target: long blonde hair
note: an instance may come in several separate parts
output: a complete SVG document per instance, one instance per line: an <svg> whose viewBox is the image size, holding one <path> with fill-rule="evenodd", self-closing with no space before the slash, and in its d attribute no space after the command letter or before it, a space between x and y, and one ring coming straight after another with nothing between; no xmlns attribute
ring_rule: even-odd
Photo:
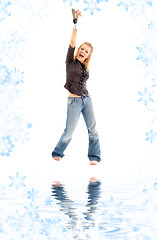
<svg viewBox="0 0 157 240"><path fill-rule="evenodd" d="M92 55L93 49L93 48L92 44L88 42L83 42L85 43L81 44L79 48L78 48L76 53L74 59L76 59L78 54L79 49L85 44L89 47L91 48L91 50L87 58L83 63L89 72L89 63Z"/></svg>

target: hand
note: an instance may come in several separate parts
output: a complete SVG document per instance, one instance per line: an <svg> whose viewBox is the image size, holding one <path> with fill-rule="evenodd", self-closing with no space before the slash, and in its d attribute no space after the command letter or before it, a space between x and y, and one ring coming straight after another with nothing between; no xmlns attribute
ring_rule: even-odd
<svg viewBox="0 0 157 240"><path fill-rule="evenodd" d="M77 10L76 11L76 17L79 18L79 16L82 16L81 11Z"/></svg>

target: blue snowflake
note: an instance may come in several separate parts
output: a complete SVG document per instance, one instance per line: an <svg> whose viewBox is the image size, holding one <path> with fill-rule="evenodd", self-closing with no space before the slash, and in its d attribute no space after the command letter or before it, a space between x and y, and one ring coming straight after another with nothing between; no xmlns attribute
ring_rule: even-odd
<svg viewBox="0 0 157 240"><path fill-rule="evenodd" d="M32 124L31 123L27 123L26 127L27 125L27 128L31 128L32 126Z"/></svg>
<svg viewBox="0 0 157 240"><path fill-rule="evenodd" d="M135 5L136 4L132 1L130 1L124 0L126 1L121 1L116 5L119 6L124 6L125 10L128 11L130 7L134 7Z"/></svg>
<svg viewBox="0 0 157 240"><path fill-rule="evenodd" d="M156 139L157 141L157 133L152 130L150 130L150 131L146 133L146 141L150 141L148 142L153 143Z"/></svg>
<svg viewBox="0 0 157 240"><path fill-rule="evenodd" d="M44 219L46 220L41 220L42 228L40 230L42 235L45 234L43 235L48 236L49 234L48 235L49 231L49 228L50 230L53 223L51 219Z"/></svg>
<svg viewBox="0 0 157 240"><path fill-rule="evenodd" d="M26 177L27 176L20 177L18 172L17 172L15 177L9 176L9 177L11 181L11 185L10 183L9 187L14 187L17 191L22 187L26 187L25 183L24 185L24 181Z"/></svg>
<svg viewBox="0 0 157 240"><path fill-rule="evenodd" d="M17 70L16 66L12 71L11 69L10 76L11 80L13 84L13 85L17 86L19 84L24 82L23 79L23 74L25 73L18 71L20 70Z"/></svg>
<svg viewBox="0 0 157 240"><path fill-rule="evenodd" d="M18 46L19 44L24 42L25 41L24 34L19 31L14 31L16 32L12 32L10 36L11 37L10 44L11 42L14 46Z"/></svg>
<svg viewBox="0 0 157 240"><path fill-rule="evenodd" d="M27 217L31 218L32 221L37 221L39 219L39 215L37 210L38 210L39 207L38 206L34 206L32 203L32 201L29 206L26 206L24 207L26 211L25 216L29 216Z"/></svg>
<svg viewBox="0 0 157 240"><path fill-rule="evenodd" d="M154 102L154 100L152 98L152 92L149 92L147 88L145 87L144 91L142 92L139 91L138 94L140 95L140 99L139 97L138 102L143 101L146 107L148 104L148 102Z"/></svg>
<svg viewBox="0 0 157 240"><path fill-rule="evenodd" d="M10 215L7 217L6 221L8 224L10 229L11 227L13 228L17 231L19 231L23 226L24 228L24 216L19 213L17 209L16 212L14 214Z"/></svg>
<svg viewBox="0 0 157 240"><path fill-rule="evenodd" d="M57 217L56 216L53 220L49 219L47 219L41 220L41 224L42 226L40 230L40 232L41 234L46 236L47 237L51 240L52 239L51 237L51 233L53 233L53 228L58 229L58 231L62 232L62 234L66 232L67 230L62 223L61 219ZM54 239L56 239L55 237Z"/></svg>
<svg viewBox="0 0 157 240"><path fill-rule="evenodd" d="M152 79L153 83L152 87L156 87L157 85L157 79L153 79L155 78Z"/></svg>
<svg viewBox="0 0 157 240"><path fill-rule="evenodd" d="M11 80L11 75L8 69L5 65L1 65L0 63L0 84L4 84L10 82Z"/></svg>
<svg viewBox="0 0 157 240"><path fill-rule="evenodd" d="M12 141L10 136L2 136L0 139L0 155L3 156L8 156L6 157L10 156L10 152L11 154L13 147L14 149L14 145Z"/></svg>
<svg viewBox="0 0 157 240"><path fill-rule="evenodd" d="M88 1L84 0L84 3L87 5L84 10L85 11L89 10L91 13L92 16L95 10L100 11L100 7L99 9L98 4L99 4L98 1L93 1L95 0Z"/></svg>
<svg viewBox="0 0 157 240"><path fill-rule="evenodd" d="M48 205L51 205L52 201L53 202L49 196L48 198L46 198L45 203L46 207Z"/></svg>
<svg viewBox="0 0 157 240"><path fill-rule="evenodd" d="M0 22L4 20L6 17L11 15L12 14L7 11L8 6L12 5L11 4L11 1L5 0L0 0Z"/></svg>
<svg viewBox="0 0 157 240"><path fill-rule="evenodd" d="M77 2L79 2L79 0L63 0L63 2L69 1L70 5L71 6L72 6L74 1Z"/></svg>
<svg viewBox="0 0 157 240"><path fill-rule="evenodd" d="M141 61L141 62L145 63L146 66L148 66L149 60L146 56L145 51L146 53L146 51L145 47L137 47L135 48L139 51L139 55L136 59L137 61Z"/></svg>
<svg viewBox="0 0 157 240"><path fill-rule="evenodd" d="M34 188L31 189L33 190L26 192L28 193L28 197L26 198L31 199L33 200L31 201L34 201L36 196L39 192L37 190L36 192Z"/></svg>
<svg viewBox="0 0 157 240"><path fill-rule="evenodd" d="M151 30L153 29L153 24L154 26L153 22L150 22L148 25L148 29L152 29Z"/></svg>
<svg viewBox="0 0 157 240"><path fill-rule="evenodd" d="M151 8L153 5L152 1L150 1L146 0L146 5L150 6Z"/></svg>
<svg viewBox="0 0 157 240"><path fill-rule="evenodd" d="M17 30L19 31L9 33L8 39L2 39L0 37L0 48L1 58L6 57L11 61L12 61L16 58L19 57L23 59L24 58L23 53L29 46L25 36L27 33L28 32L24 32L20 29L21 30Z"/></svg>
<svg viewBox="0 0 157 240"><path fill-rule="evenodd" d="M6 233L8 233L7 229L9 229L10 230L8 239L6 235L5 234L5 239L15 240L20 239L18 240L27 239L33 240L33 239L38 239L37 235L35 238L34 237L34 236L37 232L37 227L40 227L40 222L38 221L39 217L38 213L37 212L37 208L35 207L31 204L30 206L24 206L24 208L19 211L19 206L16 210L16 212L10 211L12 212L11 214L7 216L6 221L7 225L6 229ZM15 206L14 204L13 208L13 210Z"/></svg>
<svg viewBox="0 0 157 240"><path fill-rule="evenodd" d="M137 9L137 11L142 12L142 14L145 7L146 6L152 7L152 1L144 0L137 0L139 1L133 0L124 0L126 1L121 1L116 5L119 6L123 6L127 12L129 9L129 8L134 7L134 10Z"/></svg>
<svg viewBox="0 0 157 240"><path fill-rule="evenodd" d="M112 221L114 216L115 217L117 215L123 215L122 210L121 212L121 207L123 203L124 202L118 202L114 199L112 195L111 196L108 202L103 202L102 204L103 210L101 214L102 215L106 215L112 218L111 219Z"/></svg>

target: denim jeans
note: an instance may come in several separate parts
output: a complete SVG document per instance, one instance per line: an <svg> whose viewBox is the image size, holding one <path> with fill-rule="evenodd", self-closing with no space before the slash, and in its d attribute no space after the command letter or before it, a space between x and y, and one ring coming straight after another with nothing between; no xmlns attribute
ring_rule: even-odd
<svg viewBox="0 0 157 240"><path fill-rule="evenodd" d="M52 153L52 157L58 157L58 156L62 158L64 155L64 151L70 142L75 129L79 119L81 112L83 116L85 121L88 132L89 140L88 157L90 161L94 160L99 162L101 161L100 150L99 138L98 134L96 130L96 123L94 115L93 107L91 98L92 97L89 96L85 97L68 97L67 117L66 126L66 127L60 139L53 152Z"/></svg>

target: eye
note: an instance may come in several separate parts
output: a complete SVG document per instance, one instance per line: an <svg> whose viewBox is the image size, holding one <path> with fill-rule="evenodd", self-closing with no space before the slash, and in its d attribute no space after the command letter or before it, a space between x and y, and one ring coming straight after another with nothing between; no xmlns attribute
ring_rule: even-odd
<svg viewBox="0 0 157 240"><path fill-rule="evenodd" d="M88 53L88 51L86 50L87 55Z"/></svg>
<svg viewBox="0 0 157 240"><path fill-rule="evenodd" d="M81 47L81 50L83 50L85 49Z"/></svg>

